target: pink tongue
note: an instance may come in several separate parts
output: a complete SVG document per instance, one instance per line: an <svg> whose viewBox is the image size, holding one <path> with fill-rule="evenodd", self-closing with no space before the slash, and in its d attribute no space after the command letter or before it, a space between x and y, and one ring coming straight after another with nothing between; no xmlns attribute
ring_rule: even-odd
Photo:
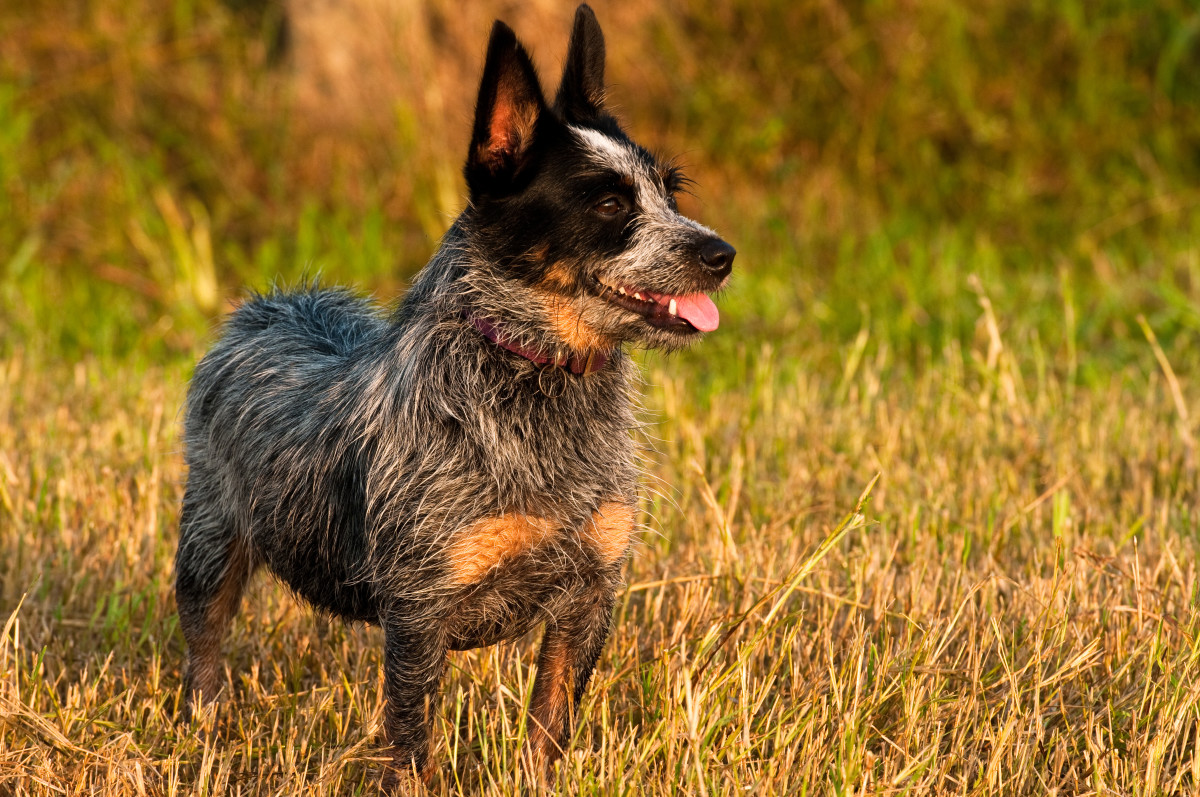
<svg viewBox="0 0 1200 797"><path fill-rule="evenodd" d="M705 293L697 293L689 295L675 297L677 314L689 322L698 330L704 332L709 332L717 329L719 324L719 313L713 301Z"/></svg>

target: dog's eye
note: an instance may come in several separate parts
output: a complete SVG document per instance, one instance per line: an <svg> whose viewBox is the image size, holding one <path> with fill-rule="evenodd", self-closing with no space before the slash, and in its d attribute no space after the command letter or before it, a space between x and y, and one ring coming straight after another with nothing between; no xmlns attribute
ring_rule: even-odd
<svg viewBox="0 0 1200 797"><path fill-rule="evenodd" d="M608 217L614 217L625 211L625 204L620 197L614 195L610 195L599 201L593 208L598 214Z"/></svg>

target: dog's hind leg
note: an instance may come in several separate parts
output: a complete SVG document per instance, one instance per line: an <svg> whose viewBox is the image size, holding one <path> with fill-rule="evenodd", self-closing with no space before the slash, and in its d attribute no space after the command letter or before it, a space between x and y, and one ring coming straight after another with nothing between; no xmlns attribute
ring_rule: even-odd
<svg viewBox="0 0 1200 797"><path fill-rule="evenodd" d="M181 513L180 542L176 557L176 599L181 628L187 644L188 654L184 684L184 718L188 717L196 700L211 701L216 697L219 685L219 658L221 642L239 605L244 588L255 568L255 559L246 542L237 535L232 520L213 511L213 501L198 500L194 483L190 478Z"/></svg>

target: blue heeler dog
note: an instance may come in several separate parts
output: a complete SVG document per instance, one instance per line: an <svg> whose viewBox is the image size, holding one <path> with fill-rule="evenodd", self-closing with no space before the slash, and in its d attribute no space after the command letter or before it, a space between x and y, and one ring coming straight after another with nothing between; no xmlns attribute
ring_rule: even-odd
<svg viewBox="0 0 1200 797"><path fill-rule="evenodd" d="M574 712L609 633L612 610L635 526L637 468L633 408L638 375L624 348L634 343L668 350L682 348L718 326L718 311L708 295L726 284L736 251L715 233L678 213L675 198L686 179L628 138L605 107L603 34L590 8L578 7L562 80L552 105L546 102L530 58L509 27L497 20L491 32L465 171L470 201L391 317L345 291L308 288L251 298L231 315L220 339L198 365L188 393L185 426L188 473L176 563L178 612L188 647L185 707L218 695L220 646L250 575L262 565L320 611L383 626L387 732L393 783L403 771L428 779L431 717L448 652L491 645L545 624L529 718L533 760L549 768L570 739Z"/></svg>

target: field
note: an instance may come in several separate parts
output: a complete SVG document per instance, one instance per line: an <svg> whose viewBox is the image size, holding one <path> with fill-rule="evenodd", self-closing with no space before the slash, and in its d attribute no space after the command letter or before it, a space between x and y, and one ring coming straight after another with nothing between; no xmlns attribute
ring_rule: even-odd
<svg viewBox="0 0 1200 797"><path fill-rule="evenodd" d="M682 356L638 352L646 376L644 530L557 789L564 794L1179 795L1200 793L1200 143L1200 14L1185 0L1036 3L934 0L667 3L648 9L596 1L608 38L610 95L636 138L682 158L696 184L684 210L720 230L740 251L719 329ZM462 203L461 165L487 28L498 14L512 22L553 84L565 46L570 4L399 7L365 0L294 12L282 44L279 6L252 2L74 0L0 7L0 795L361 795L378 791L381 632L319 619L266 577L256 580L225 644L227 704L193 726L176 723L184 646L174 611L172 562L183 479L179 421L187 379L223 315L244 291L315 274L388 300L400 295ZM516 794L532 788L520 765L537 638L453 656L437 726L437 793Z"/></svg>

